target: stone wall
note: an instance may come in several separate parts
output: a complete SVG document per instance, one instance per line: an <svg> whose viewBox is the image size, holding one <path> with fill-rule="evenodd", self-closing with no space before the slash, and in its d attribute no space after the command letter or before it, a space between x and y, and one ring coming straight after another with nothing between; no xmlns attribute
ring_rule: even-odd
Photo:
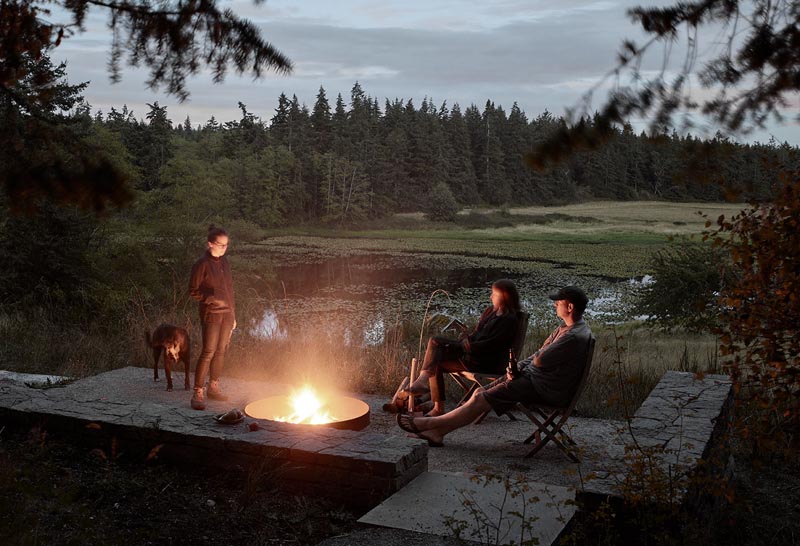
<svg viewBox="0 0 800 546"><path fill-rule="evenodd" d="M427 469L427 445L416 440L382 434L278 423L263 422L258 430L251 431L246 424L224 426L213 423L208 412L201 412L144 401L134 402L98 395L96 389L64 388L38 389L3 381L0 385L0 427L38 427L54 435L89 443L110 453L111 449L144 459L151 453L174 464L269 472L288 491L318 495L338 500L355 509L370 509Z"/></svg>
<svg viewBox="0 0 800 546"><path fill-rule="evenodd" d="M624 425L620 433L626 447L628 457L607 474L587 483L585 495L608 498L608 491L619 497L641 491L643 495L653 494L653 500L697 510L721 499L732 469L731 456L728 447L728 435L733 414L733 393L730 378L722 375L697 376L687 372L667 371L634 415L629 424ZM638 457L647 463L635 471L631 471L631 461Z"/></svg>

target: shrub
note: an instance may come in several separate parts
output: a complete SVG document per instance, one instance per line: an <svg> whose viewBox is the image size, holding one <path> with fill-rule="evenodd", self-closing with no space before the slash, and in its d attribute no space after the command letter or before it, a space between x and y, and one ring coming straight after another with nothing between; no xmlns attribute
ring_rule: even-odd
<svg viewBox="0 0 800 546"><path fill-rule="evenodd" d="M711 246L685 240L681 240L655 253L650 264L654 281L641 289L636 306L637 313L649 316L648 320L667 328L681 327L703 331L708 331L716 325L718 312L716 297L722 285L720 266L724 259L721 251Z"/></svg>
<svg viewBox="0 0 800 546"><path fill-rule="evenodd" d="M266 238L268 232L252 221L241 219L235 219L223 224L231 236L235 240L247 243L254 243Z"/></svg>
<svg viewBox="0 0 800 546"><path fill-rule="evenodd" d="M728 219L722 216L716 221L717 229L706 234L717 248L729 253L731 260L731 278L720 293L721 325L719 331L721 342L720 349L733 380L739 403L747 403L753 413L748 421L740 422L741 431L755 439L757 447L764 453L772 453L775 449L784 448L793 458L797 456L797 438L800 427L800 287L800 190L797 183L800 171L785 172L780 194L773 202L754 205ZM706 225L709 229L713 223L709 220Z"/></svg>
<svg viewBox="0 0 800 546"><path fill-rule="evenodd" d="M425 211L429 219L436 221L447 222L455 220L456 216L460 209L460 207L447 184L443 182L438 182L431 190L429 194L428 203Z"/></svg>

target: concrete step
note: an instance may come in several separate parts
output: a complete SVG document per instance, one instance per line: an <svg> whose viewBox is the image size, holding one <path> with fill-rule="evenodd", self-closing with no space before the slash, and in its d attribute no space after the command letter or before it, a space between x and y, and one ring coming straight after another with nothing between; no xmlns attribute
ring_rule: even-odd
<svg viewBox="0 0 800 546"><path fill-rule="evenodd" d="M425 472L361 518L358 523L441 536L459 536L463 540L492 544L522 543L536 538L541 546L554 544L575 513L573 489L527 481L521 478L442 472Z"/></svg>

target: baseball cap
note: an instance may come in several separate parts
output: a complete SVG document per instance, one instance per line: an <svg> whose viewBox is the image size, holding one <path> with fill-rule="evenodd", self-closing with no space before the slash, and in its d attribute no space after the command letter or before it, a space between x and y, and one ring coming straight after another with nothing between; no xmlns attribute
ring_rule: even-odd
<svg viewBox="0 0 800 546"><path fill-rule="evenodd" d="M588 303L588 298L582 289L576 286L566 286L555 292L549 294L548 298L554 301L562 300L566 300L573 304L578 312L582 313L585 309Z"/></svg>

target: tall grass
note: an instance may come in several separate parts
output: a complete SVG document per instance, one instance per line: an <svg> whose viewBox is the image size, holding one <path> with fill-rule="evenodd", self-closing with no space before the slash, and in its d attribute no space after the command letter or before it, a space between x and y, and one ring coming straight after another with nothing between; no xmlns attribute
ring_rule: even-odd
<svg viewBox="0 0 800 546"><path fill-rule="evenodd" d="M696 373L720 373L721 369L717 349L717 341L714 336L687 332L669 333L635 324L617 327L595 326L594 330L597 340L592 369L586 388L577 406L577 412L582 415L601 418L620 418L631 416L649 394L667 370L675 370ZM623 389L626 396L620 396Z"/></svg>
<svg viewBox="0 0 800 546"><path fill-rule="evenodd" d="M264 339L255 336L247 328L247 315L257 311L242 309L226 362L225 375L297 385L304 383L348 391L391 395L409 370L411 359L417 355L420 339L437 333L421 322L398 318L387 328L382 342L371 346L351 340L347 323L332 324L325 333L311 330L295 332L288 338ZM187 327L192 340L193 368L201 347L201 329L192 303L180 302L152 316L140 306L133 305L129 314L115 324L69 324L41 312L36 317L0 315L0 335L5 341L0 354L4 368L22 372L54 374L81 377L125 366L152 367L152 354L144 341L144 332L153 329L159 322L170 322ZM635 324L614 327L591 324L598 341L589 382L577 408L579 415L601 418L620 418L636 409L667 370L712 373L720 372L716 341L713 336L684 332L669 333ZM528 333L523 354L531 354L549 334L549 328L532 325ZM461 394L454 382L448 382L448 400L458 400ZM619 386L624 384L630 408L620 407Z"/></svg>
<svg viewBox="0 0 800 546"><path fill-rule="evenodd" d="M0 336L4 340L0 349L0 359L3 368L19 372L39 374L53 374L74 377L83 377L123 366L127 362L130 346L125 336L110 335L107 326L65 322L49 313L39 312L23 314L0 314Z"/></svg>

